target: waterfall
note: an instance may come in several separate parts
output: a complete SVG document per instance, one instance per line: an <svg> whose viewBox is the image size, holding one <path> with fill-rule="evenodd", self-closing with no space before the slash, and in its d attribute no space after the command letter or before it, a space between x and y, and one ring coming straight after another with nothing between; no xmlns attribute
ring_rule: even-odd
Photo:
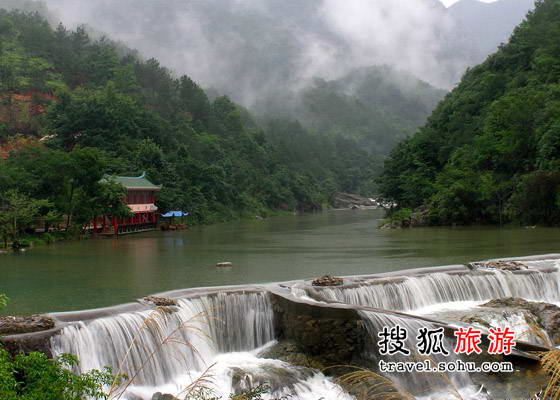
<svg viewBox="0 0 560 400"><path fill-rule="evenodd" d="M373 370L377 367L380 360L396 362L414 362L426 360L417 353L417 336L420 328L434 329L439 328L432 323L385 314L367 311L359 311L369 334L366 358L373 362ZM380 373L386 376L399 386L400 391L404 391L416 397L429 396L430 399L441 399L456 398L456 396L449 394L461 393L462 398L472 398L468 395L476 391L468 373L464 372L443 373L435 372L413 372ZM404 341L405 347L411 351L410 355L404 355L399 353L391 355L381 355L377 346L378 334L384 327L391 328L397 325L407 330L408 336ZM461 358L453 352L454 347L451 340L444 338L443 345L450 355L434 354L429 355L430 361L434 366L441 362L453 362ZM476 396L477 399L482 399L487 397L481 396Z"/></svg>
<svg viewBox="0 0 560 400"><path fill-rule="evenodd" d="M161 311L148 310L121 314L70 325L50 341L53 354L72 353L80 359L79 372L111 366L114 372L121 372L134 379L134 385L158 386L174 380L188 371L203 371L217 354L225 352L252 350L274 339L273 316L268 295L261 293L220 293L193 299L180 299L175 310Z"/></svg>
<svg viewBox="0 0 560 400"><path fill-rule="evenodd" d="M349 400L353 398L323 374L311 369L293 366L283 361L258 358L263 346L274 343L273 311L268 293L235 293L219 292L196 298L178 299L175 307L124 313L72 324L62 329L61 333L51 339L51 348L54 355L66 353L75 354L80 361L76 373L111 366L114 373L123 373L133 380L120 400L150 400L155 392L178 394L208 369L211 379L205 386L219 399L229 399L230 395L265 383L271 392L262 398L290 398L296 400Z"/></svg>
<svg viewBox="0 0 560 400"><path fill-rule="evenodd" d="M518 273L506 271L492 270L494 271L478 271L455 273L433 273L421 276L412 276L399 279L379 279L361 283L357 286L351 287L329 287L308 289L308 295L319 300L327 299L355 305L366 306L398 311L411 311L441 303L464 301L484 301L505 296L521 297L529 300L551 302L560 302L560 273L556 270L549 272L534 270L529 270Z"/></svg>

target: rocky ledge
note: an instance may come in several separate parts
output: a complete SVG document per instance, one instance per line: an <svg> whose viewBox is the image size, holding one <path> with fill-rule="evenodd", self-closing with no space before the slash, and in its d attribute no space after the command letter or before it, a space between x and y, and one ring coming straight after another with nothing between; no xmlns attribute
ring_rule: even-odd
<svg viewBox="0 0 560 400"><path fill-rule="evenodd" d="M332 277L329 275L324 275L323 277L317 278L312 281L312 285L315 286L339 286L344 284L343 279L339 277Z"/></svg>
<svg viewBox="0 0 560 400"><path fill-rule="evenodd" d="M355 194L345 193L340 192L336 194L333 198L333 206L336 208L349 208L372 207L380 206L375 200L363 197Z"/></svg>
<svg viewBox="0 0 560 400"><path fill-rule="evenodd" d="M494 299L480 306L485 307L502 308L525 311L531 314L531 315L538 324L548 335L554 344L556 345L560 344L560 307L552 304L541 302L533 302L525 300L521 298L505 297L504 298Z"/></svg>
<svg viewBox="0 0 560 400"><path fill-rule="evenodd" d="M159 307L163 307L176 306L177 304L176 300L170 298L154 296L147 296L142 299L143 301Z"/></svg>
<svg viewBox="0 0 560 400"><path fill-rule="evenodd" d="M514 271L525 270L529 268L528 266L520 262L516 261L505 261L500 260L496 261L474 262L467 264L467 267L472 270L475 270L481 268L502 270L505 271Z"/></svg>
<svg viewBox="0 0 560 400"><path fill-rule="evenodd" d="M0 335L8 335L28 333L43 331L51 329L55 327L55 323L53 319L47 316L41 315L32 315L30 316L10 316L0 317Z"/></svg>

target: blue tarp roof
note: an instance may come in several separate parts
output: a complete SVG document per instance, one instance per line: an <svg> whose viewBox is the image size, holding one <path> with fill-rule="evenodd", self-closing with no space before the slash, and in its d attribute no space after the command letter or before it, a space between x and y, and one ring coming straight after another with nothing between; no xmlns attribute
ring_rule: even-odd
<svg viewBox="0 0 560 400"><path fill-rule="evenodd" d="M166 213L161 215L161 217L166 217L164 218L171 217L181 217L189 215L189 213L188 212L178 211L170 211Z"/></svg>

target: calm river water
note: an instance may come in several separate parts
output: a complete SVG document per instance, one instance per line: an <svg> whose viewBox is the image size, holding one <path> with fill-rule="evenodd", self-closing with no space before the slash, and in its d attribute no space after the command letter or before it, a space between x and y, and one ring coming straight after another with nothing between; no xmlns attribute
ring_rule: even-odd
<svg viewBox="0 0 560 400"><path fill-rule="evenodd" d="M375 229L384 212L378 210L356 211L349 210L276 217L263 221L240 221L195 228L180 232L159 232L65 243L35 248L18 255L0 255L0 293L7 293L11 303L4 313L28 313L75 310L113 305L158 292L180 288L279 281L318 276L326 273L344 275L371 273L409 268L460 263L487 258L560 252L560 229L542 228L537 229L476 227L462 228L422 228L389 231ZM230 260L235 267L227 269L216 268L215 263Z"/></svg>

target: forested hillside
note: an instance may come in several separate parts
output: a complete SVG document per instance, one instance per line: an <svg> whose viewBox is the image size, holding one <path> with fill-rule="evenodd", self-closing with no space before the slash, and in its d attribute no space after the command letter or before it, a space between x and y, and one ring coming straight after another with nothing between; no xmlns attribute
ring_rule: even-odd
<svg viewBox="0 0 560 400"><path fill-rule="evenodd" d="M496 223L514 221L530 224L560 224L560 39L560 0L543 0L537 2L536 8L514 32L510 41L480 65L468 71L459 85L438 106L424 127L412 137L399 144L385 164L381 188L384 196L394 200L403 208L426 206L428 222L438 224Z"/></svg>
<svg viewBox="0 0 560 400"><path fill-rule="evenodd" d="M355 70L340 79L329 81L317 78L313 85L303 90L297 103L301 105L293 115L309 128L318 132L342 135L359 141L370 152L384 156L400 141L404 139L425 123L427 118L440 100L445 96L446 91L437 89L413 76L389 66L376 66Z"/></svg>
<svg viewBox="0 0 560 400"><path fill-rule="evenodd" d="M303 129L299 124L281 120L269 121L263 129L254 122L248 112L225 97L210 100L202 89L187 76L176 77L155 59L144 61L134 52L105 38L93 40L82 27L71 32L61 25L55 30L40 15L0 10L0 191L5 209L28 206L27 214L48 215L51 220L70 215L77 226L100 212L117 212L118 188L102 186L99 181L104 174L136 175L146 170L151 181L164 186L157 201L161 210L182 209L190 211L196 221L208 222L230 218L245 213L264 212L271 209L313 209L329 201L331 195L338 190L354 192L365 189L374 174L374 162L355 140L337 136L320 136Z"/></svg>

